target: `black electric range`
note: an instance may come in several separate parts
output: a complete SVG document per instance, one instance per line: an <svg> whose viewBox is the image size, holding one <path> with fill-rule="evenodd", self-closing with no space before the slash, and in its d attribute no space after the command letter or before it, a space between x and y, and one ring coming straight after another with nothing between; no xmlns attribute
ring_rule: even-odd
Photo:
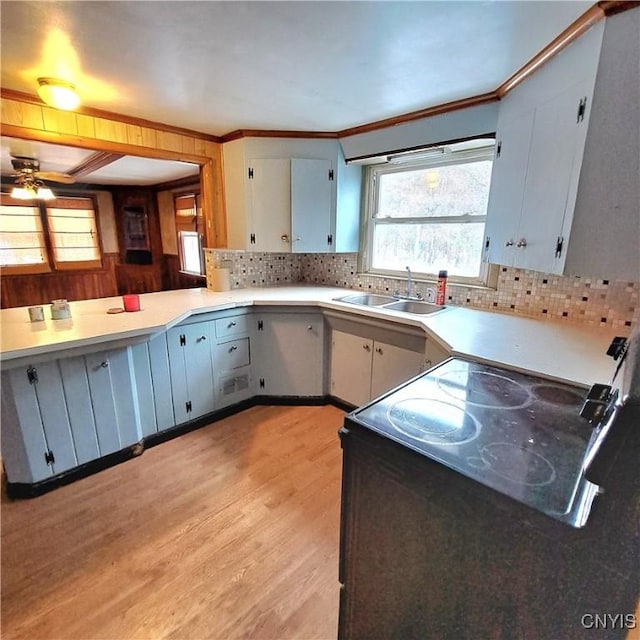
<svg viewBox="0 0 640 640"><path fill-rule="evenodd" d="M575 527L584 525L599 487L585 478L583 469L594 427L579 414L588 393L587 389L458 358L453 358L349 415L348 419L356 422L511 498Z"/></svg>

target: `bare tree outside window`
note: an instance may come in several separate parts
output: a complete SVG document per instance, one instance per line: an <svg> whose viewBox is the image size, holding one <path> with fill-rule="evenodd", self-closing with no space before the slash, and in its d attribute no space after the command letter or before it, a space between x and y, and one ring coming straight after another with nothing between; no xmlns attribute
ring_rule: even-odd
<svg viewBox="0 0 640 640"><path fill-rule="evenodd" d="M474 280L480 279L482 268L481 260L492 164L492 148L484 148L394 165L372 166L369 171L370 192L367 253L369 269L373 272L402 274L408 264L415 273L432 276L445 268L452 277Z"/></svg>

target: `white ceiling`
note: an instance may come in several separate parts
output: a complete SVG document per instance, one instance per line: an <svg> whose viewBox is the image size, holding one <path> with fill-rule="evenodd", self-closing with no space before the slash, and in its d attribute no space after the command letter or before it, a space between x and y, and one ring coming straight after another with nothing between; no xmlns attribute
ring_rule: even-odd
<svg viewBox="0 0 640 640"><path fill-rule="evenodd" d="M189 163L127 156L115 160L102 168L82 175L78 182L91 184L110 185L154 185L193 176L199 176L199 166ZM16 139L3 136L0 141L0 167L2 176L11 176L14 172L10 157L20 156L37 159L40 164L40 171L68 173L90 158L96 151L64 146L44 142Z"/></svg>
<svg viewBox="0 0 640 640"><path fill-rule="evenodd" d="M280 129L314 131L337 131L494 90L594 3L579 1L476 1L224 2L220 1L176 2L40 2L4 0L0 3L1 21L2 87L35 94L38 76L58 76L77 84L85 105L221 136L237 129Z"/></svg>

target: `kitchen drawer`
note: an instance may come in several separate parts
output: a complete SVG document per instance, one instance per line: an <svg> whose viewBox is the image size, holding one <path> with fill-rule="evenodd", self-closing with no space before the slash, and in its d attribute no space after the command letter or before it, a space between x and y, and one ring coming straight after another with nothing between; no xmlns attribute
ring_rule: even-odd
<svg viewBox="0 0 640 640"><path fill-rule="evenodd" d="M231 341L216 345L215 350L215 361L216 369L222 371L230 370L250 365L249 338L241 338L236 340Z"/></svg>
<svg viewBox="0 0 640 640"><path fill-rule="evenodd" d="M236 335L248 333L248 319L246 315L239 316L239 315L216 319L215 322L215 332L217 338L226 338Z"/></svg>

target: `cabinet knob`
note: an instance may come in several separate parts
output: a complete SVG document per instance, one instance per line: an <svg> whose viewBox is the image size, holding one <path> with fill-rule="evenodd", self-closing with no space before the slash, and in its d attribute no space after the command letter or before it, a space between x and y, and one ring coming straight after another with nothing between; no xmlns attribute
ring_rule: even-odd
<svg viewBox="0 0 640 640"><path fill-rule="evenodd" d="M425 359L425 365L428 369L429 368L432 366L432 360L430 359Z"/></svg>
<svg viewBox="0 0 640 640"><path fill-rule="evenodd" d="M527 242L525 238L521 238L516 244L517 247L520 248L524 248L527 246Z"/></svg>
<svg viewBox="0 0 640 640"><path fill-rule="evenodd" d="M207 339L208 338L204 335L203 335L197 340L202 341L206 341Z"/></svg>
<svg viewBox="0 0 640 640"><path fill-rule="evenodd" d="M376 353L377 353L381 355L383 354L383 351L381 347L378 347L375 349Z"/></svg>
<svg viewBox="0 0 640 640"><path fill-rule="evenodd" d="M230 328L235 327L237 323L234 321L232 321L228 324L228 328Z"/></svg>
<svg viewBox="0 0 640 640"><path fill-rule="evenodd" d="M510 247L514 245L514 241L513 240L509 240L505 242L505 247Z"/></svg>
<svg viewBox="0 0 640 640"><path fill-rule="evenodd" d="M312 331L313 330L313 326L312 325L308 325L307 328L308 331Z"/></svg>
<svg viewBox="0 0 640 640"><path fill-rule="evenodd" d="M109 362L107 361L102 361L99 367L106 368L109 366Z"/></svg>
<svg viewBox="0 0 640 640"><path fill-rule="evenodd" d="M287 234L283 234L281 237L281 240L286 243L288 243L290 240L288 235Z"/></svg>
<svg viewBox="0 0 640 640"><path fill-rule="evenodd" d="M366 351L370 351L370 346L367 344L363 344L363 349Z"/></svg>
<svg viewBox="0 0 640 640"><path fill-rule="evenodd" d="M233 345L229 348L229 352L232 352L237 350L238 349L237 345Z"/></svg>

